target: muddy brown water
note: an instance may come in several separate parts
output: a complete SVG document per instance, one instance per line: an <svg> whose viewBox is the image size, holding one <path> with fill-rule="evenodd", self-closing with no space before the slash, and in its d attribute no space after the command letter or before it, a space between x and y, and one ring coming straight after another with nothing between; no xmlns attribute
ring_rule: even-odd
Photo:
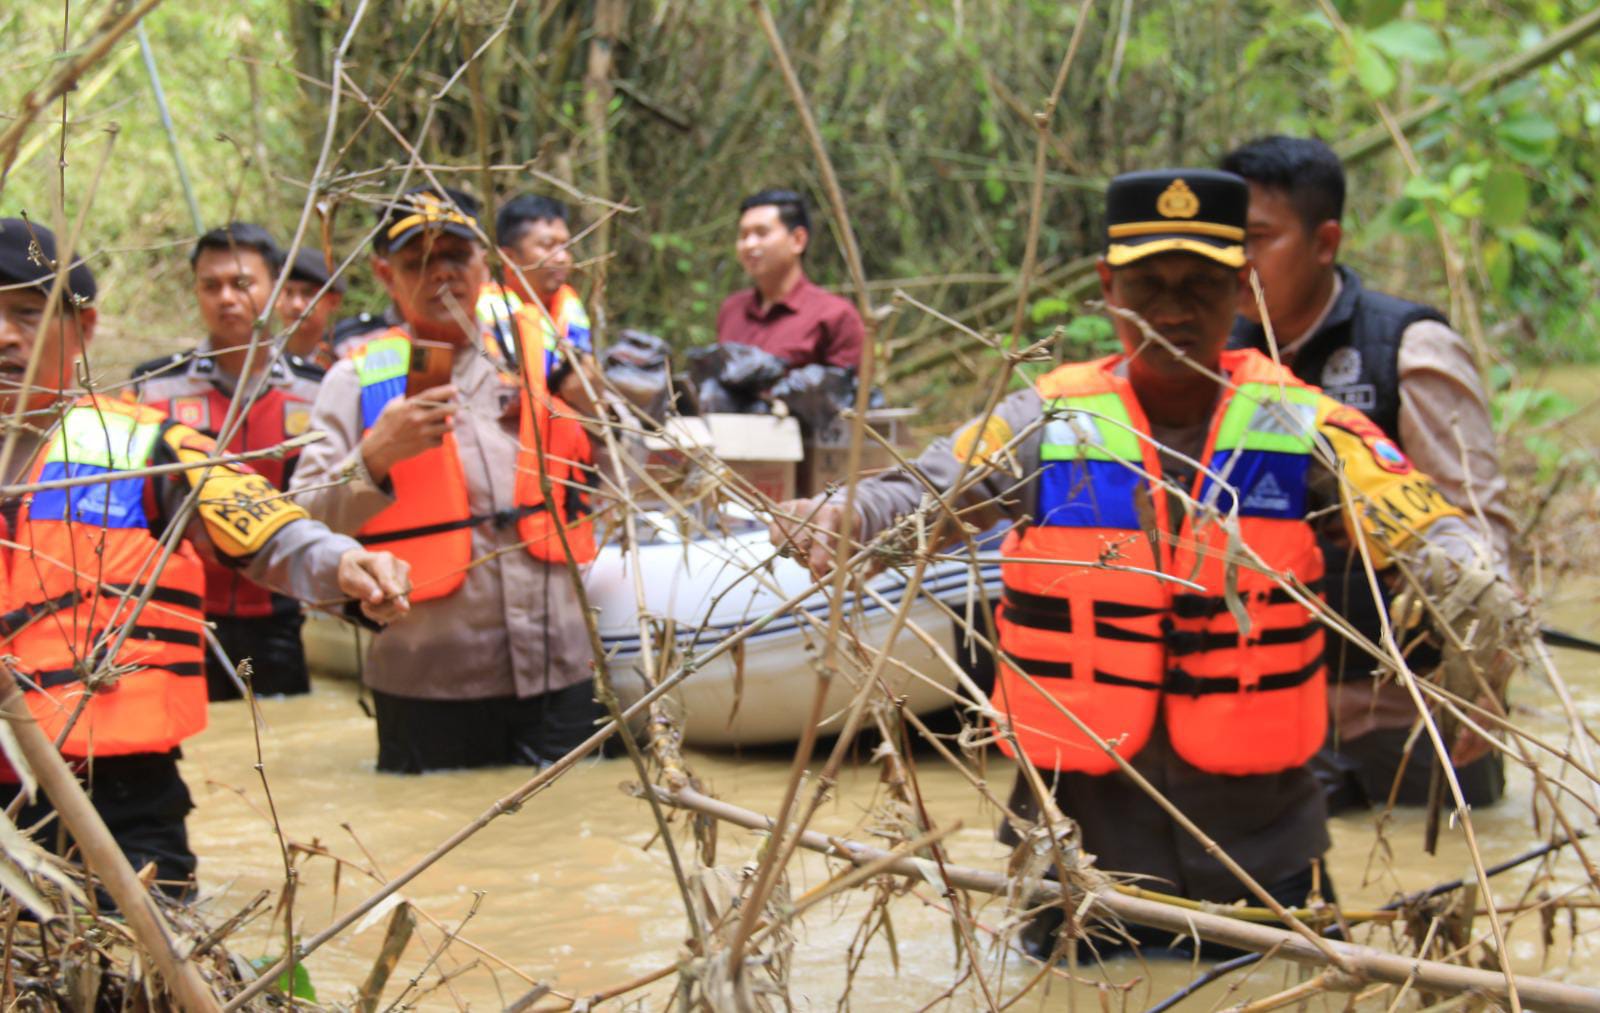
<svg viewBox="0 0 1600 1013"><path fill-rule="evenodd" d="M404 889L404 896L445 926L454 927L478 904L460 935L526 976L457 943L405 998L420 1008L498 1008L526 991L531 978L578 994L602 990L671 964L680 953L687 923L647 807L618 789L634 775L626 759L585 762L514 814L500 818ZM523 768L396 777L374 772L374 727L358 705L354 683L320 678L310 697L262 701L261 753L283 834L391 875L404 869L529 776ZM282 860L256 764L255 738L245 705L214 705L210 728L187 746L183 769L198 807L188 820L208 905L217 920L283 879ZM1379 847L1374 814L1335 818L1329 866L1347 907L1377 906L1395 895L1471 873L1461 830L1446 830L1438 856L1422 854L1420 815L1402 811L1387 820ZM851 1009L915 1009L940 996L960 975L949 916L930 905L934 892L927 885L892 906L895 954L884 936L874 939L848 993ZM845 991L845 957L866 906L860 892L811 910L797 933L791 995L798 1009L834 1009ZM1008 853L992 839L995 816L958 774L929 755L919 757L918 775L929 811L940 826L963 823L948 843L954 862L1002 870ZM687 761L717 796L761 812L777 810L790 758L783 751L740 754L688 752ZM361 932L350 931L309 957L308 968L322 1001L349 1001L370 967L385 932L383 919ZM295 904L295 929L310 937L374 889L373 880L349 868L335 881L331 861L306 863ZM1513 768L1506 801L1473 814L1484 856L1490 863L1535 845L1529 775ZM1134 987L1108 996L1112 1008L1142 1009L1192 978L1188 964L1121 961L1089 975ZM828 832L869 840L864 824L877 798L877 768L864 762L847 770L815 825ZM1523 918L1510 939L1516 965L1523 970L1600 986L1588 943L1569 961L1564 943L1543 959L1536 919ZM1219 983L1185 1004L1189 1010L1271 993L1299 979L1299 969L1277 963L1260 970L1235 993ZM1585 718L1600 728L1600 674L1595 656L1557 652ZM1515 695L1525 723L1557 742L1565 724L1555 695L1529 678ZM1554 596L1553 616L1570 627L1592 633L1593 584ZM443 936L440 928L423 927L385 995L392 1001ZM251 958L282 952L281 924L270 934L263 918L233 939L236 950ZM756 855L756 836L723 828L718 862L736 866ZM1010 994L1033 970L1022 958L997 959L991 954L985 972ZM1023 1009L1068 1009L1068 987L1060 981L1019 1003ZM794 893L824 880L824 862L808 854L792 868ZM1582 884L1581 870L1570 856L1556 863L1557 887ZM1003 904L979 898L979 923L996 927L1005 917ZM1513 901L1529 877L1513 873L1498 884L1501 901ZM645 1008L663 1008L670 996L670 980L649 989ZM991 783L1008 786L1012 772L1001 759L988 767ZM1077 986L1077 1000L1100 1009L1096 988ZM969 1008L981 1001L967 988L947 1008ZM459 972L444 989L436 986L440 969ZM1579 914L1580 928L1600 916L1589 910Z"/></svg>
<svg viewBox="0 0 1600 1013"><path fill-rule="evenodd" d="M482 895L461 936L517 969L510 970L459 943L402 996L444 933L427 925L412 942L384 997L427 1009L496 1009L527 991L531 978L572 994L600 991L669 965L681 954L687 923L647 806L618 789L634 775L626 759L584 763L515 813L498 819L407 887L403 895L446 927L456 928ZM320 678L309 698L262 701L261 753L284 835L394 875L526 779L527 770L454 772L407 778L374 773L375 736L350 682ZM244 704L213 706L210 729L187 745L183 768L198 806L188 821L208 904L218 921L258 893L283 882L282 860L258 774L254 736ZM1382 821L1370 813L1334 818L1328 864L1346 908L1373 907L1401 894L1472 873L1461 828L1446 828L1436 857L1423 854L1421 814L1402 810ZM894 954L882 934L873 939L848 991L849 1009L913 1010L940 997L961 974L949 917L927 903L934 891L926 885L893 904ZM858 891L810 911L797 932L790 995L798 1009L835 1009L846 992L845 958L866 906ZM1003 870L1008 853L992 839L995 816L960 776L930 755L919 755L917 773L928 809L939 826L964 825L947 841L954 862ZM1055 982L1018 1003L1020 1009L1143 1009L1193 978L1189 964L1119 961L1083 974L1112 985L1112 992ZM757 811L775 812L785 785L790 756L783 751L737 754L688 751L687 761L715 795ZM1517 970L1600 987L1592 927L1600 912L1578 912L1579 945L1569 950L1564 917L1554 950L1545 954L1536 917L1516 919L1509 940ZM1535 826L1530 775L1513 765L1505 801L1472 814L1485 862L1521 853L1545 838L1549 822ZM350 931L310 956L308 968L322 1002L349 1002L371 966L385 933L383 918L360 932ZM371 892L374 881L348 868L335 884L330 861L306 863L294 910L297 932L310 937ZM814 826L861 840L877 797L877 769L864 762L847 770ZM1280 990L1304 975L1297 967L1271 961L1247 978L1239 974L1190 998L1181 1009L1209 1010ZM1592 577L1546 592L1549 622L1600 639L1595 607L1600 581ZM1565 720L1555 695L1535 678L1523 678L1513 695L1522 724L1554 743L1565 743ZM1600 729L1600 656L1557 650L1554 655L1586 721ZM990 936L983 936L986 976L1010 997L1034 970L1022 958L995 958ZM234 950L252 958L282 953L281 922L269 933L263 918L233 938ZM759 839L724 827L718 861L735 867L756 857ZM818 857L805 853L790 872L793 893L823 881L829 872ZM1551 866L1550 894L1581 887L1585 877L1568 852ZM1515 903L1530 882L1532 864L1495 881L1500 903ZM1578 398L1593 396L1594 370L1547 380ZM1600 443L1600 410L1576 420L1576 437L1590 446ZM640 1008L665 1009L672 993L670 979L641 993ZM1002 903L978 897L979 924L995 928L1006 916ZM982 1001L969 986L939 1008L978 1008ZM995 760L987 778L1003 790L1012 777L1004 760ZM439 968L453 975L447 988L437 986ZM1386 1009L1390 991L1364 1008ZM1314 1006L1342 1009L1343 997Z"/></svg>

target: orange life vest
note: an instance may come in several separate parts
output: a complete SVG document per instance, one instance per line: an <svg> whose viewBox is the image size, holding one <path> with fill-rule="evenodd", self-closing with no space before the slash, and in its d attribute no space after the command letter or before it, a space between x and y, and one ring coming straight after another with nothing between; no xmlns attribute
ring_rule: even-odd
<svg viewBox="0 0 1600 1013"><path fill-rule="evenodd" d="M311 403L278 387L267 387L256 399L225 449L230 455L273 447L305 431ZM283 612L298 614L298 603L252 582L235 570L207 560L204 565L206 577L205 609L208 615L256 618ZM212 385L203 394L183 395L149 403L179 423L214 437L226 416L233 398ZM284 458L262 457L250 461L249 469L265 477L277 490L286 488L292 462L298 455L298 450Z"/></svg>
<svg viewBox="0 0 1600 1013"><path fill-rule="evenodd" d="M22 672L37 688L25 691L28 707L47 735L55 739L87 691L82 676L98 669L145 587L162 548L149 529L146 478L132 477L28 495L19 510L0 620L0 651L17 656ZM204 578L200 560L187 542L181 542L154 579L155 590L113 659L125 672L92 695L61 749L71 758L169 751L206 726L202 597ZM108 398L85 398L67 411L32 471L31 482L122 472L148 466L167 418L157 409Z"/></svg>
<svg viewBox="0 0 1600 1013"><path fill-rule="evenodd" d="M1103 775L1117 768L1112 758L1076 728L1040 691L1073 713L1126 760L1145 746L1164 705L1167 735L1179 756L1204 771L1232 776L1276 772L1302 765L1322 745L1326 728L1322 630L1308 608L1248 562L1218 520L1186 517L1173 538L1165 490L1136 471L1160 478L1162 465L1148 438L1150 427L1127 381L1111 372L1119 357L1060 367L1038 382L1048 420L1043 431L1036 522L1005 539L999 636L1001 650L1039 685L1035 690L1010 663L1000 664L992 702L1009 715L1026 759L1043 768ZM1305 509L1319 393L1254 351L1225 352L1221 364L1236 387L1217 407L1191 496L1225 516L1237 500L1239 538L1270 568L1319 589L1324 567ZM1245 633L1227 603L1230 585L1249 620ZM1199 584L1198 590L1138 572L1156 571Z"/></svg>
<svg viewBox="0 0 1600 1013"><path fill-rule="evenodd" d="M593 457L587 434L565 403L546 392L543 381L543 359L536 344L530 347L525 329L522 333L520 435L514 508L489 515L472 514L465 476L453 434L446 434L442 445L396 464L389 473L396 502L366 523L355 536L364 544L386 550L410 563L414 601L448 596L460 587L471 559L471 529L485 523L503 527L514 523L530 555L549 563L565 563L557 525L561 526L577 563L592 562L596 552L588 495L583 484ZM363 430L370 430L387 404L404 396L411 349L409 335L395 327L366 342L351 356L360 382ZM547 475L552 487L547 504L540 481Z"/></svg>

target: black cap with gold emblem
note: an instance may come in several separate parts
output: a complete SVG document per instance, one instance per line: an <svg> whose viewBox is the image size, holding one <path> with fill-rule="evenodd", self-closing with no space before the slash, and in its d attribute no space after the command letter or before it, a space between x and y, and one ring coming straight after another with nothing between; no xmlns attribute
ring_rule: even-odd
<svg viewBox="0 0 1600 1013"><path fill-rule="evenodd" d="M1107 244L1105 256L1109 266L1119 267L1158 253L1185 252L1200 255L1230 267L1243 267L1245 260L1244 241L1249 192L1246 182L1235 174L1207 169L1167 169L1123 174L1112 179L1107 192Z"/></svg>

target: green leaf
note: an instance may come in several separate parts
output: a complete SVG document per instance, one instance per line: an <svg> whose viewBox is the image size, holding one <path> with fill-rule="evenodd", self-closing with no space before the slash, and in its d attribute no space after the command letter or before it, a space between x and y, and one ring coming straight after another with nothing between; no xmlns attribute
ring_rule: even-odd
<svg viewBox="0 0 1600 1013"><path fill-rule="evenodd" d="M993 175L984 179L984 184L986 196L990 203L997 205L1002 204L1006 199L1008 189L1005 183Z"/></svg>
<svg viewBox="0 0 1600 1013"><path fill-rule="evenodd" d="M1547 160L1554 151L1559 132L1554 121L1536 113L1525 113L1504 120L1496 127L1496 135L1513 153L1526 160L1540 162Z"/></svg>
<svg viewBox="0 0 1600 1013"><path fill-rule="evenodd" d="M1359 8L1359 19L1361 24L1365 26L1375 26L1384 24L1399 15L1405 0L1363 0Z"/></svg>
<svg viewBox="0 0 1600 1013"><path fill-rule="evenodd" d="M1509 228L1522 223L1530 205L1530 188L1527 180L1521 173L1508 169L1496 169L1488 175L1480 188L1483 205L1483 218L1486 223L1497 228Z"/></svg>
<svg viewBox="0 0 1600 1013"><path fill-rule="evenodd" d="M1512 277L1513 259L1507 244L1499 239L1491 239L1484 242L1482 255L1484 271L1492 287L1496 292L1505 293L1509 291Z"/></svg>
<svg viewBox="0 0 1600 1013"><path fill-rule="evenodd" d="M294 998L317 1002L317 994L304 963L298 962L294 964L292 985L287 971L280 975L277 982L277 988L290 993ZM276 955L252 959L251 964L259 971L267 968L279 960Z"/></svg>
<svg viewBox="0 0 1600 1013"><path fill-rule="evenodd" d="M1372 45L1395 60L1407 60L1420 65L1428 65L1442 62L1447 56L1446 49L1437 34L1428 26L1412 21L1392 21L1366 34Z"/></svg>
<svg viewBox="0 0 1600 1013"><path fill-rule="evenodd" d="M1063 336L1073 347L1091 350L1109 349L1114 341L1114 329L1110 321L1098 315L1083 315L1077 317L1063 328Z"/></svg>
<svg viewBox="0 0 1600 1013"><path fill-rule="evenodd" d="M1402 192L1405 196L1420 201L1443 201L1449 198L1451 194L1450 188L1439 182L1423 176L1413 176L1408 178L1403 185Z"/></svg>
<svg viewBox="0 0 1600 1013"><path fill-rule="evenodd" d="M1374 97L1381 98L1387 96L1395 86L1396 78L1394 72L1381 52L1362 36L1356 36L1354 40L1354 73L1364 89Z"/></svg>
<svg viewBox="0 0 1600 1013"><path fill-rule="evenodd" d="M1045 297L1034 301L1030 308L1030 317L1034 323L1041 323L1054 317L1060 316L1070 312L1071 305L1067 300L1056 297Z"/></svg>

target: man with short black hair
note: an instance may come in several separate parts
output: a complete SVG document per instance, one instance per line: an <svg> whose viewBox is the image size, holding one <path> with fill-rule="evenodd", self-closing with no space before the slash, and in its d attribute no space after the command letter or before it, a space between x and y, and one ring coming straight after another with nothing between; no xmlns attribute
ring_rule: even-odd
<svg viewBox="0 0 1600 1013"><path fill-rule="evenodd" d="M95 333L97 284L86 262L62 263L51 230L19 219L0 219L0 377L0 413L24 412L3 483L35 485L37 491L0 501L0 655L13 655L29 710L84 781L108 829L136 870L153 863L159 887L179 897L191 894L196 863L183 823L193 801L177 767L181 744L206 727L204 561L309 600L353 598L369 618L384 622L406 611L407 571L389 553L368 551L314 521L248 466L207 464L220 455L213 440L152 407L76 391L78 365ZM16 825L31 828L53 814L47 799L25 804ZM22 789L15 773L0 759L0 806L13 801ZM163 551L169 525L187 515L182 537ZM53 306L49 295L59 271L64 286ZM30 387L20 386L28 362L35 363ZM45 840L60 840L51 822Z"/></svg>
<svg viewBox="0 0 1600 1013"><path fill-rule="evenodd" d="M198 308L207 336L192 350L144 362L133 370L133 396L215 439L237 399L242 410L226 449L235 453L268 448L305 432L322 370L292 354L274 355L270 332L257 327L279 271L283 255L271 236L258 225L235 222L208 232L195 243L190 259ZM260 695L291 695L309 692L310 680L301 639L303 617L298 601L255 585L234 568L207 565L206 610L225 658L210 650L205 660L211 701L237 700L241 695L237 665L249 658L254 692ZM263 457L255 466L276 488L286 488L298 458L293 451L281 458ZM241 379L250 358L250 380Z"/></svg>
<svg viewBox="0 0 1600 1013"><path fill-rule="evenodd" d="M1503 568L1515 525L1508 510L1487 401L1470 349L1437 309L1366 288L1355 271L1337 262L1347 181L1338 155L1321 140L1268 135L1228 153L1221 166L1245 178L1250 187L1247 245L1261 282L1265 306L1282 361L1300 377L1366 414L1425 472L1434 478L1447 500L1465 512L1471 523L1488 522L1481 534ZM1399 803L1425 804L1435 759L1430 750L1415 747L1404 761L1416 708L1399 685L1373 683L1374 659L1337 635L1328 640L1333 727L1328 748L1314 764L1336 809L1358 804L1384 805L1399 773ZM1360 559L1335 543L1322 546L1328 563L1329 603L1375 644L1381 638L1378 611L1388 600L1375 601ZM1468 802L1482 806L1499 799L1504 787L1499 756L1485 756L1480 743L1455 758ZM1232 344L1266 351L1267 339L1256 300L1247 288L1242 294Z"/></svg>
<svg viewBox="0 0 1600 1013"><path fill-rule="evenodd" d="M509 348L473 314L489 278L485 249L476 226L477 203L465 193L423 187L407 192L383 208L373 246L372 269L404 322L375 334L329 371L313 410L312 426L327 437L308 448L293 480L297 499L312 515L372 546L388 548L412 564L414 612L374 640L364 671L377 718L378 770L403 773L449 768L554 762L590 734L599 711L593 695L591 650L565 547L583 564L596 552L589 515L590 444L572 409L545 388L545 347L539 334L523 327Z"/></svg>
<svg viewBox="0 0 1600 1013"><path fill-rule="evenodd" d="M866 331L857 309L850 301L817 286L807 278L802 262L812 232L805 198L791 190L763 190L744 199L740 205L736 251L741 265L754 283L752 288L735 292L724 301L717 316L717 342L753 345L785 360L791 368L814 364L859 369Z"/></svg>
<svg viewBox="0 0 1600 1013"><path fill-rule="evenodd" d="M336 358L330 339L332 321L341 306L346 287L343 274L332 275L324 251L303 246L288 267L275 308L276 316L281 327L292 330L284 346L286 352L325 370Z"/></svg>
<svg viewBox="0 0 1600 1013"><path fill-rule="evenodd" d="M571 363L575 361L588 379L589 387L597 389L598 374L594 366L592 324L583 303L568 281L573 267L569 210L564 203L544 195L522 194L504 203L496 214L496 241L505 263L506 290L492 284L485 288L484 299L509 305L509 311L540 336L545 353L546 384L583 415L593 416L595 407ZM480 302L480 311L492 321L498 306Z"/></svg>
<svg viewBox="0 0 1600 1013"><path fill-rule="evenodd" d="M1305 765L1323 742L1327 716L1323 631L1301 588L1316 587L1323 567L1315 531L1337 526L1364 540L1378 567L1398 557L1431 574L1439 591L1459 586L1452 629L1486 631L1480 616L1519 616L1520 603L1506 582L1473 567L1473 531L1391 444L1368 443L1370 423L1253 350L1224 351L1247 264L1244 246L1247 187L1237 176L1201 168L1126 173L1112 180L1106 195L1106 245L1096 270L1123 352L1092 361L1063 364L926 450L912 465L865 479L857 485L850 528L864 542L920 512L942 519L947 505L927 506L929 489L946 494L973 530L1005 521L996 682L989 704L1000 748L1020 765L1002 837L1058 830L1037 786L1076 824L1075 849L1153 889L1226 905L1260 901L1216 856L1219 848L1286 907L1331 894L1319 859L1329 845L1324 795ZM775 509L771 537L821 575L831 568L847 507L841 492ZM1191 834L1149 795L1150 785L1200 830ZM1481 660L1495 639L1468 633L1463 651ZM1025 934L1024 943L1046 957L1054 944L1043 932ZM1171 933L1149 933L1148 941L1171 945ZM1138 784L1114 757L1144 777Z"/></svg>

